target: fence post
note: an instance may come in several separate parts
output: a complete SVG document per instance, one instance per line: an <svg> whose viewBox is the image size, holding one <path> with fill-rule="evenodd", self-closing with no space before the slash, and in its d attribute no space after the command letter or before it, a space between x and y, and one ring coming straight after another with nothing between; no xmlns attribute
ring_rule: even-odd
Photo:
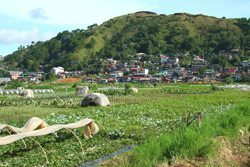
<svg viewBox="0 0 250 167"><path fill-rule="evenodd" d="M198 126L201 127L202 119L202 112L198 112L197 118L198 120Z"/></svg>
<svg viewBox="0 0 250 167"><path fill-rule="evenodd" d="M189 122L190 112L187 112L186 115L186 125L189 126Z"/></svg>

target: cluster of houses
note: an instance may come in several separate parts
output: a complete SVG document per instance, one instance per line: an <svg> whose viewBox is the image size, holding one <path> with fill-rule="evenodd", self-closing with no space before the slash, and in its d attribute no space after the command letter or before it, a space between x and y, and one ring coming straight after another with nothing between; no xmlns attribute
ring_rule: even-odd
<svg viewBox="0 0 250 167"><path fill-rule="evenodd" d="M222 68L217 64L210 64L203 58L199 56L194 56L191 63L188 67L181 67L180 64L181 60L177 57L164 55L160 55L158 62L145 61L140 58L143 56L143 52L135 55L135 58L129 62L122 62L112 59L107 59L104 67L103 68L103 74L98 77L94 78L85 78L84 81L87 82L112 83L119 82L207 82L216 80L219 81L225 81L227 77L231 77L237 81L241 81L244 74L250 76L250 61L243 61L236 67L226 67Z"/></svg>
<svg viewBox="0 0 250 167"><path fill-rule="evenodd" d="M12 80L20 80L26 82L34 82L38 83L44 80L46 75L46 73L42 71L38 72L32 72L14 71L8 71L10 77L0 78L0 84L2 83L6 83ZM80 77L84 75L83 71L65 71L63 67L53 67L50 71L50 73L55 75L58 78L77 77ZM1 70L7 71L1 68L0 69Z"/></svg>
<svg viewBox="0 0 250 167"><path fill-rule="evenodd" d="M78 77L82 77L84 82L112 83L123 82L208 82L214 80L221 81L225 81L226 78L230 76L237 81L241 81L244 76L250 77L250 60L241 61L240 64L235 67L226 67L222 68L219 64L209 64L205 59L200 56L194 56L189 66L183 67L180 65L182 60L176 56L160 55L156 61L146 61L141 57L148 57L143 53L137 53L131 61L127 62L123 62L110 58L105 61L102 72L103 73L95 75L97 77L90 77L86 76L87 70L81 71L67 71L62 67L53 67L50 72L54 74L59 78ZM45 73L43 72L33 72L9 71L10 77L8 78L0 78L0 82L7 82L11 80L22 80L30 82L39 82L44 79Z"/></svg>
<svg viewBox="0 0 250 167"><path fill-rule="evenodd" d="M83 71L66 71L63 67L57 66L59 67L53 67L50 71L50 73L55 74L57 78L63 78L76 77L80 77L84 75L86 73Z"/></svg>
<svg viewBox="0 0 250 167"><path fill-rule="evenodd" d="M10 80L20 80L30 82L40 82L42 79L44 75L44 72L30 72L14 71L9 71L9 77L4 78L0 78L0 83L12 81Z"/></svg>

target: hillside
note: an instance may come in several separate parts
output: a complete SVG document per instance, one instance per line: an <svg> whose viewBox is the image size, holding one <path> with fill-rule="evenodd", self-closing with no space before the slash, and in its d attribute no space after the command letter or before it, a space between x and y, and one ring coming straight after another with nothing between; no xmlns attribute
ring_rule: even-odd
<svg viewBox="0 0 250 167"><path fill-rule="evenodd" d="M5 57L5 62L12 67L17 67L32 70L37 70L42 66L46 72L53 66L62 66L69 70L75 70L88 67L95 68L103 64L101 59L113 57L113 58L123 60L131 60L131 55L142 52L148 55L159 56L160 53L169 54L183 53L200 54L206 57L223 52L227 52L235 48L240 49L242 55L250 48L250 19L232 19L218 18L201 15L194 15L183 13L179 13L171 15L159 15L152 12L139 12L114 18L100 25L93 24L86 29L78 29L71 32L67 31L60 32L57 36L47 41L34 43L27 47L21 46L13 53Z"/></svg>

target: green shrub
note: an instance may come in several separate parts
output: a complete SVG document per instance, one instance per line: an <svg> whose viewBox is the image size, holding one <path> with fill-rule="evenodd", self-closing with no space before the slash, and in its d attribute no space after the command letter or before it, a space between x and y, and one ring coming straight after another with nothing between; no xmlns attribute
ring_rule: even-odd
<svg viewBox="0 0 250 167"><path fill-rule="evenodd" d="M132 88L131 84L125 84L124 87L124 92L127 96L127 94L131 94L132 93L131 86Z"/></svg>
<svg viewBox="0 0 250 167"><path fill-rule="evenodd" d="M26 88L31 89L53 89L53 86L49 85L28 85L28 87Z"/></svg>
<svg viewBox="0 0 250 167"><path fill-rule="evenodd" d="M57 78L55 74L51 73L50 73L46 75L45 79L51 81L55 81Z"/></svg>
<svg viewBox="0 0 250 167"><path fill-rule="evenodd" d="M156 87L160 85L158 82L154 82L153 84L155 88Z"/></svg>
<svg viewBox="0 0 250 167"><path fill-rule="evenodd" d="M76 88L78 85L78 83L74 83L72 86L72 88Z"/></svg>
<svg viewBox="0 0 250 167"><path fill-rule="evenodd" d="M4 86L7 85L7 82L2 82L1 84L0 82L0 86Z"/></svg>
<svg viewBox="0 0 250 167"><path fill-rule="evenodd" d="M99 92L109 96L117 96L124 95L124 92L122 90L110 89L106 89L108 90L97 91Z"/></svg>
<svg viewBox="0 0 250 167"><path fill-rule="evenodd" d="M24 82L22 81L17 80L13 80L9 82L8 82L6 86L4 87L7 89L15 89L19 87L24 87Z"/></svg>
<svg viewBox="0 0 250 167"><path fill-rule="evenodd" d="M226 78L225 81L227 84L232 84L234 80L231 76L230 76Z"/></svg>

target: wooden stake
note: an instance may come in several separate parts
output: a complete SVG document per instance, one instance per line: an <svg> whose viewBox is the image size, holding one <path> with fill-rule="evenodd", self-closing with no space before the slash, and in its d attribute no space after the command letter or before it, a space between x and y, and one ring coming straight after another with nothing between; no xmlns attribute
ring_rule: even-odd
<svg viewBox="0 0 250 167"><path fill-rule="evenodd" d="M190 112L187 112L186 115L186 125L189 126L189 120Z"/></svg>
<svg viewBox="0 0 250 167"><path fill-rule="evenodd" d="M199 112L197 116L198 124L199 127L201 127L202 119L202 112Z"/></svg>

